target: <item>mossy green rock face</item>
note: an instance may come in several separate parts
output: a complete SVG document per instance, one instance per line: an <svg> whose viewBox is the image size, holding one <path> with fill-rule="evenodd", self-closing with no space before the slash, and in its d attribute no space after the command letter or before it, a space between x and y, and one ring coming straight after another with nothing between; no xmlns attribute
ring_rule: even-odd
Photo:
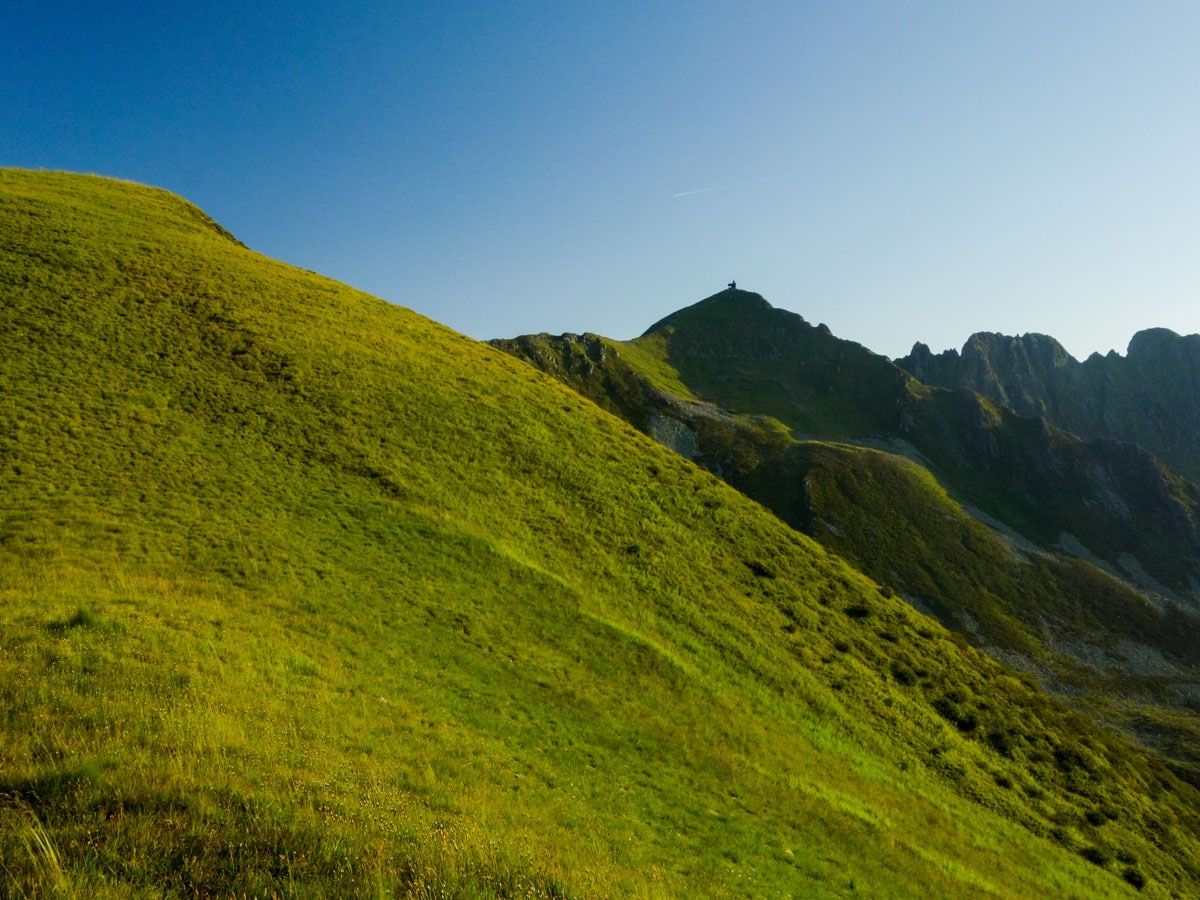
<svg viewBox="0 0 1200 900"><path fill-rule="evenodd" d="M530 366L395 306L246 250L191 205L165 192L86 176L0 171L0 852L6 891L16 896L841 896L854 889L874 896L1122 896L1138 881L1150 895L1192 895L1200 884L1200 796L1141 750L1072 713L732 489ZM671 382L667 367L648 365L659 385Z"/></svg>

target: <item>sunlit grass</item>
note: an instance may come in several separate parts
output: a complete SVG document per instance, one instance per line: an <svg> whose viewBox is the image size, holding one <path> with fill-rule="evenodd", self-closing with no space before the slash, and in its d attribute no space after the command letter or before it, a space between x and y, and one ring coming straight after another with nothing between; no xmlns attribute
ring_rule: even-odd
<svg viewBox="0 0 1200 900"><path fill-rule="evenodd" d="M0 171L0 331L0 471L6 491L0 522L0 855L12 895L163 896L821 896L1122 895L1124 866L1145 874L1147 891L1182 892L1196 883L1195 794L1125 745L1096 732L725 485L529 367L396 307L248 252L178 198L140 187L77 177ZM1119 814L1096 827L1084 815L1101 804ZM1007 756L986 737L1007 728Z"/></svg>

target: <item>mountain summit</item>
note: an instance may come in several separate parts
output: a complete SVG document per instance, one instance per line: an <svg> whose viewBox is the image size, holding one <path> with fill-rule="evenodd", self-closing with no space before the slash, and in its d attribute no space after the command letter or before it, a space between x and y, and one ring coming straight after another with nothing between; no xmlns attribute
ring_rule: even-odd
<svg viewBox="0 0 1200 900"><path fill-rule="evenodd" d="M796 314L774 309L761 294L734 288L729 288L667 316L646 330L645 335L670 331L679 327L689 328L739 324L745 326L753 327L760 317L773 313L782 313L786 318L803 320Z"/></svg>

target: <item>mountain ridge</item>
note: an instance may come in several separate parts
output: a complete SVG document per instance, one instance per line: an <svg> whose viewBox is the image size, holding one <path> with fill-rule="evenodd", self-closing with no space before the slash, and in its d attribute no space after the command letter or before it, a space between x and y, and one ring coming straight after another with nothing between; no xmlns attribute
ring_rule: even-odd
<svg viewBox="0 0 1200 900"><path fill-rule="evenodd" d="M1200 535L1195 528L1200 494L1135 449L1121 446L1105 436L1081 439L1054 425L1027 424L1005 406L994 407L972 394L926 386L889 360L806 321L797 314L771 307L761 296L728 289L673 314L627 345L649 348L672 368L691 394L739 414L774 417L804 439L886 438L911 444L961 498L1052 545L1063 534L1076 536L1098 556L1114 563L1123 552L1133 552L1149 573L1171 590L1186 596L1200 577ZM1048 507L1045 497L1061 498Z"/></svg>
<svg viewBox="0 0 1200 900"><path fill-rule="evenodd" d="M1141 330L1131 338L1126 355L1093 353L1083 363L1073 358L1057 341L1044 335L1028 334L1016 337L984 332L971 336L960 351L949 350L934 356L923 343L895 363L926 383L947 388L964 387L1011 407L1017 414L1044 417L1047 421L1085 438L1107 438L1139 444L1194 481L1200 479L1200 365L1200 334L1182 336L1164 327Z"/></svg>

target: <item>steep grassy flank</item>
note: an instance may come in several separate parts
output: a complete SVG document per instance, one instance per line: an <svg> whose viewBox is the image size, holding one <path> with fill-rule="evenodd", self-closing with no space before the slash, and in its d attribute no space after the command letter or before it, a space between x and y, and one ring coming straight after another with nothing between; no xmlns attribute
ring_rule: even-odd
<svg viewBox="0 0 1200 900"><path fill-rule="evenodd" d="M1141 447L1103 439L1084 441L1039 419L1024 418L972 392L935 390L911 408L911 425L905 433L926 457L931 467L955 492L1043 545L1052 546L1070 536L1127 577L1148 572L1166 595L1173 593L1200 609L1200 600L1195 594L1200 562L1200 487L1172 472Z"/></svg>
<svg viewBox="0 0 1200 900"><path fill-rule="evenodd" d="M593 335L534 335L493 343L547 371L773 510L780 518L853 562L860 570L987 648L1035 672L1073 704L1103 721L1121 725L1193 784L1200 784L1200 747L1195 723L1200 713L1193 688L1200 680L1195 618L1169 602L1155 601L1083 560L1035 550L1026 540L1019 547L965 513L925 468L901 456L846 444L794 440L777 421L732 413L711 404L672 395L664 378L648 373L661 370L661 332L658 325L636 343L615 343ZM934 395L916 385L912 395L926 402L987 403L967 395ZM1014 504L998 491L995 506L1006 509ZM933 424L954 442L955 429Z"/></svg>
<svg viewBox="0 0 1200 900"><path fill-rule="evenodd" d="M750 398L741 404L756 416L697 401L693 393L672 394L663 375L662 336L686 324L685 348L676 357L742 355L725 369L723 379L734 382L739 366L751 371L769 398L775 390L799 394L787 384L807 377L793 369L828 369L821 343L846 344L784 312L771 309L756 295L728 291L668 318L628 345L593 336L530 336L492 343L538 366L695 461L859 566L873 578L931 608L948 624L964 614L981 620L988 641L1039 657L1042 628L1053 624L1075 639L1108 632L1153 644L1195 665L1200 659L1190 636L1196 625L1176 607L1159 610L1138 593L1096 573L1079 560L1056 560L1048 554L1015 554L1009 544L963 511L928 469L898 455L837 442L796 440L778 420L762 415L772 404ZM911 382L904 388L920 444L981 501L1049 546L1059 534L1043 528L1048 520L1087 532L1090 519L1106 519L1095 506L1128 502L1140 520L1187 525L1186 505L1193 502L1194 487L1130 446L1112 445L1104 449L1121 463L1102 479L1112 496L1089 497L1098 464L1075 439L966 393L936 392ZM1134 549L1180 579L1187 577L1186 557L1165 552L1168 542L1127 529L1104 549L1111 556ZM811 391L818 407L843 403L828 393L868 397L870 379L861 372L829 390ZM837 352L868 357L889 368L875 392L889 395L897 369L855 345L846 345ZM1147 497L1162 499L1156 487L1164 485L1187 503L1169 504L1157 517ZM1030 456L1056 453L1049 473ZM705 387L725 399L714 373ZM1034 505L1042 512L1037 522L1024 513ZM888 437L887 424L879 418L877 436ZM746 316L740 336L733 319ZM842 368L852 371L861 361L851 360ZM793 426L805 415L792 409ZM817 380L841 379L836 371ZM779 336L790 329L801 336Z"/></svg>
<svg viewBox="0 0 1200 900"><path fill-rule="evenodd" d="M881 357L856 344L834 337L825 326L812 326L793 313L772 308L761 295L731 288L660 320L632 343L635 352L662 359L693 394L735 413L770 416L784 422L799 435L834 439L850 434L871 434L899 428L901 410L896 401L912 379Z"/></svg>
<svg viewBox="0 0 1200 900"><path fill-rule="evenodd" d="M788 455L792 471L804 478L811 533L828 532L821 540L878 579L933 609L940 618L982 632L993 642L1042 660L1046 655L1040 641L1049 627L1061 638L1083 640L1096 634L1115 633L1165 649L1192 664L1200 663L1200 651L1177 626L1187 618L1177 609L1165 613L1144 597L1081 562L1016 549L962 510L924 468L897 456L865 448L808 442L795 446ZM788 511L793 518L802 512L794 506Z"/></svg>
<svg viewBox="0 0 1200 900"><path fill-rule="evenodd" d="M160 191L85 177L0 171L0 856L9 895L294 895L894 895L899 896L1192 894L1200 883L1197 793L1131 747L1095 730L724 485L526 365L393 306L246 251L188 204Z"/></svg>

